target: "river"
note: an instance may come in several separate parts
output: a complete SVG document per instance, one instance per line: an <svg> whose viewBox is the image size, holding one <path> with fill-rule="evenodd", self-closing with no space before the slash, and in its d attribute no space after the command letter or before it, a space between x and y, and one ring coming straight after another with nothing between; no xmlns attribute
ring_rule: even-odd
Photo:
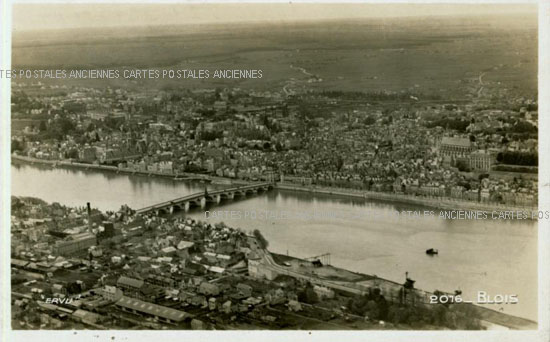
<svg viewBox="0 0 550 342"><path fill-rule="evenodd" d="M400 282L404 281L406 271L416 282L415 286L427 291L441 290L451 292L460 288L466 300L475 300L479 290L491 295L518 295L519 304L486 304L491 308L537 321L537 223L533 221L491 220L442 220L436 216L395 217L395 211L415 211L434 210L411 205L387 203L286 191L273 191L268 193L207 207L208 212L196 210L186 214L192 217L211 222L223 221L229 225L247 230L259 229L269 241L269 249L274 252L302 257L309 257L330 252L332 265ZM83 206L87 201L100 210L118 210L123 203L135 209L204 190L205 184L178 181L157 177L134 176L114 173L57 168L24 164L11 165L12 195L34 197L71 206ZM425 250L432 247L439 249L439 255L431 257L425 254Z"/></svg>

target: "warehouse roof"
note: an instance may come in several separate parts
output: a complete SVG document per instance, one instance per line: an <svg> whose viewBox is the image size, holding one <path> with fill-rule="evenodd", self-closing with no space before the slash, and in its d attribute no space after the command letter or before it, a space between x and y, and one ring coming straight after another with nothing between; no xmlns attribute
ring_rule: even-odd
<svg viewBox="0 0 550 342"><path fill-rule="evenodd" d="M117 285L124 285L129 286L134 288L138 288L138 289L142 287L144 283L144 281L142 280L131 278L125 276L121 276L117 281Z"/></svg>
<svg viewBox="0 0 550 342"><path fill-rule="evenodd" d="M120 300L116 302L116 305L151 315L171 320L171 321L178 322L182 321L187 318L191 318L193 316L191 314L178 310L143 301L129 297L123 296Z"/></svg>

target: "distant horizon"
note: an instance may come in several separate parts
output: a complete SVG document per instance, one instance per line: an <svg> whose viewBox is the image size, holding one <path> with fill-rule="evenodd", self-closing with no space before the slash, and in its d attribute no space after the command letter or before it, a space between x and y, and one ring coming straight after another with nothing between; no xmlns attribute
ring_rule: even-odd
<svg viewBox="0 0 550 342"><path fill-rule="evenodd" d="M57 31L75 29L115 29L156 27L160 28L209 25L254 24L281 24L347 20L352 21L368 19L407 19L431 17L466 17L470 18L537 15L537 3L513 4L500 3L492 4L405 4L401 3L385 4L328 4L246 3L214 4L210 3L200 4L118 4L88 3L86 4L14 4L12 28L14 33L21 33L41 31Z"/></svg>

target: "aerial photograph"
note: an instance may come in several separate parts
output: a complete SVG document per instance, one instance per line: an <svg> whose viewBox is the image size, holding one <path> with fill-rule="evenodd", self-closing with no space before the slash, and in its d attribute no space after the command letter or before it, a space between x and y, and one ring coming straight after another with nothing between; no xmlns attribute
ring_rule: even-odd
<svg viewBox="0 0 550 342"><path fill-rule="evenodd" d="M539 323L538 224L550 214L538 209L538 8L536 4L315 4L273 3L129 4L89 3L73 4L21 3L12 5L11 70L1 70L11 85L11 226L10 235L11 329L21 330L537 330Z"/></svg>

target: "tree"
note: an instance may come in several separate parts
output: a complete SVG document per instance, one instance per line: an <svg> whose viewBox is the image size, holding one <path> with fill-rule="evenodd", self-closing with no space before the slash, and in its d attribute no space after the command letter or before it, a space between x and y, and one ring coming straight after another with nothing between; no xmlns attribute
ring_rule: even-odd
<svg viewBox="0 0 550 342"><path fill-rule="evenodd" d="M342 156L341 155L337 155L336 160L336 168L338 171L342 171L341 170L344 165L344 160Z"/></svg>
<svg viewBox="0 0 550 342"><path fill-rule="evenodd" d="M384 296L380 296L377 302L378 306L379 314L379 319L383 319L385 320L387 318L389 306Z"/></svg>
<svg viewBox="0 0 550 342"><path fill-rule="evenodd" d="M512 131L516 133L536 133L537 131L537 127L526 121L519 121L512 127Z"/></svg>
<svg viewBox="0 0 550 342"><path fill-rule="evenodd" d="M373 300L371 300L367 302L366 309L366 314L372 319L379 319L380 315L380 310L377 303Z"/></svg>
<svg viewBox="0 0 550 342"><path fill-rule="evenodd" d="M70 119L63 117L57 119L50 125L48 130L46 131L48 136L57 140L61 140L68 134L72 133L76 126Z"/></svg>
<svg viewBox="0 0 550 342"><path fill-rule="evenodd" d="M478 180L481 182L483 179L488 178L489 178L490 175L487 173L483 173L485 174L481 174L478 176Z"/></svg>
<svg viewBox="0 0 550 342"><path fill-rule="evenodd" d="M22 143L18 140L12 140L11 143L11 153L15 152L16 151L23 151L24 147Z"/></svg>
<svg viewBox="0 0 550 342"><path fill-rule="evenodd" d="M456 168L457 167L459 171L464 172L469 172L470 170L468 164L463 160L458 160L456 164Z"/></svg>
<svg viewBox="0 0 550 342"><path fill-rule="evenodd" d="M308 282L305 289L301 292L298 295L298 300L305 303L310 304L314 304L319 302L319 299L317 293L313 290L313 286Z"/></svg>
<svg viewBox="0 0 550 342"><path fill-rule="evenodd" d="M67 153L66 157L70 159L78 159L79 157L78 150L73 148L74 149L69 150Z"/></svg>
<svg viewBox="0 0 550 342"><path fill-rule="evenodd" d="M538 166L538 157L536 153L523 152L513 151L506 151L504 152L499 152L497 155L497 161L504 164L516 165L531 166Z"/></svg>
<svg viewBox="0 0 550 342"><path fill-rule="evenodd" d="M72 282L67 285L67 292L70 294L74 294L82 292L82 290L81 285L75 282Z"/></svg>
<svg viewBox="0 0 550 342"><path fill-rule="evenodd" d="M267 249L267 248L269 244L267 240L266 240L258 229L253 230L253 234L256 238L259 244L262 249Z"/></svg>
<svg viewBox="0 0 550 342"><path fill-rule="evenodd" d="M375 123L376 121L375 117L369 116L365 118L363 122L365 125L369 126Z"/></svg>
<svg viewBox="0 0 550 342"><path fill-rule="evenodd" d="M44 121L40 121L39 126L39 131L42 132L46 131L47 129L46 122Z"/></svg>
<svg viewBox="0 0 550 342"><path fill-rule="evenodd" d="M363 296L357 295L356 296L350 299L348 303L348 307L352 313L356 315L362 316L364 315L367 308L368 299L366 295Z"/></svg>

